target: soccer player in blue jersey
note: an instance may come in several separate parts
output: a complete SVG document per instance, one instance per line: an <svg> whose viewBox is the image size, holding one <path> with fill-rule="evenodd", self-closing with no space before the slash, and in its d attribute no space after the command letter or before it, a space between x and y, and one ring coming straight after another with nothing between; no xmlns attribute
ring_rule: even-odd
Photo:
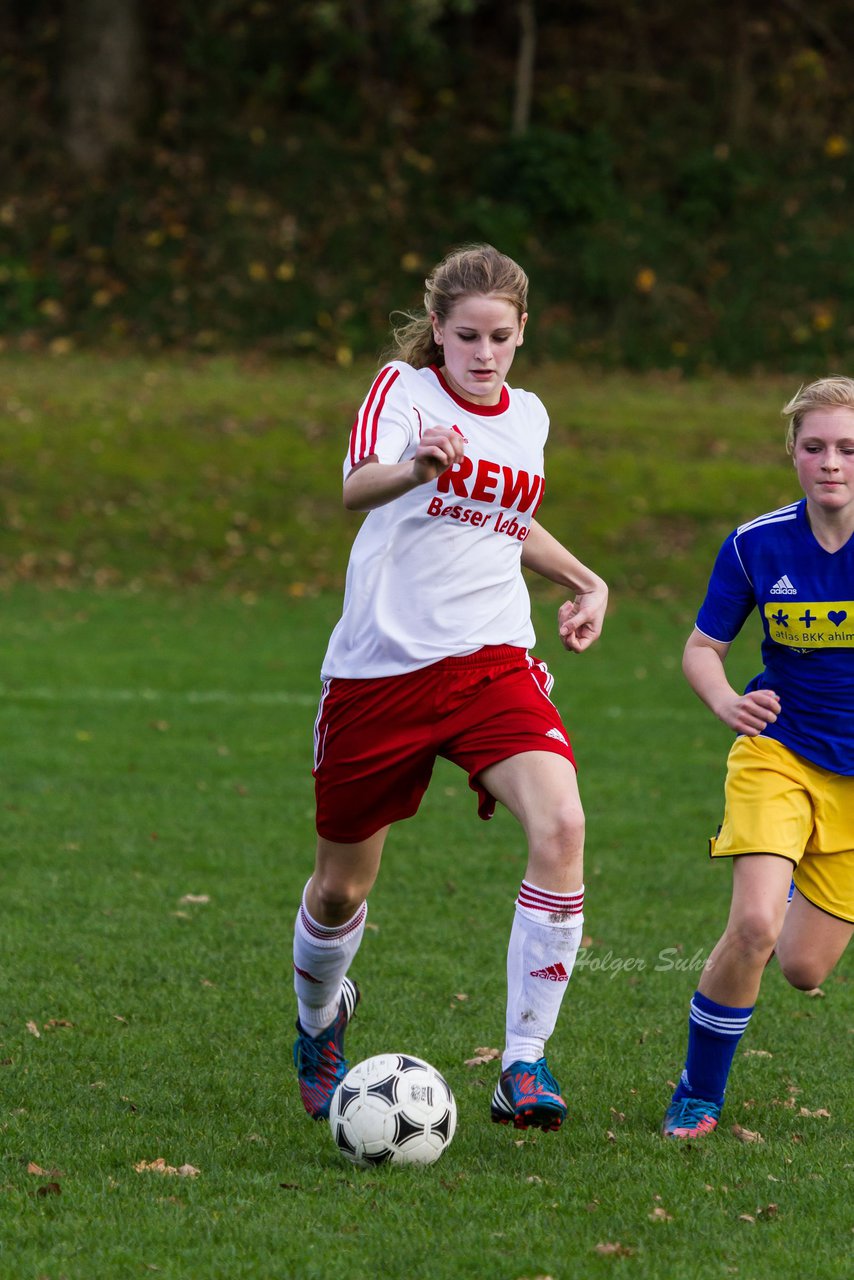
<svg viewBox="0 0 854 1280"><path fill-rule="evenodd" d="M706 595L684 653L683 670L691 686L712 712L738 735L729 753L723 825L711 844L711 856L733 858L732 902L726 929L708 959L690 1005L687 1061L664 1118L663 1135L678 1139L700 1138L717 1127L733 1055L753 1013L764 969L773 953L789 983L805 991L817 987L841 958L854 929L854 379L832 376L803 387L783 410L789 419L787 445L805 498L743 524L726 539L718 555ZM740 694L729 684L724 665L731 644L754 609L761 616L763 669Z"/></svg>

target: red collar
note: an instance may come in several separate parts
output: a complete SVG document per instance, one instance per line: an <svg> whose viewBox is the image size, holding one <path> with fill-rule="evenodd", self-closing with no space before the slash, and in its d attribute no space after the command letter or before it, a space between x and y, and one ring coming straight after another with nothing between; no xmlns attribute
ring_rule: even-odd
<svg viewBox="0 0 854 1280"><path fill-rule="evenodd" d="M495 416L505 412L509 408L510 397L506 384L502 384L499 401L494 405L483 405L465 398L456 393L449 385L441 367L435 364L430 366L438 378L443 389L456 404L473 414L481 416Z"/></svg>

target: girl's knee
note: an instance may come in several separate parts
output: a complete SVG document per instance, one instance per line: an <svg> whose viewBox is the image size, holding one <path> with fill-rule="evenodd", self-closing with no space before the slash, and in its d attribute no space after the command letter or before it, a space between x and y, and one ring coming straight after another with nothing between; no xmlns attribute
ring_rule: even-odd
<svg viewBox="0 0 854 1280"><path fill-rule="evenodd" d="M580 804L566 804L547 817L547 841L557 849L566 851L570 856L583 847L585 834L585 816Z"/></svg>
<svg viewBox="0 0 854 1280"><path fill-rule="evenodd" d="M320 877L316 872L307 898L314 908L312 914L321 922L326 924L343 923L352 918L365 900L366 893L362 884L343 873L328 872Z"/></svg>
<svg viewBox="0 0 854 1280"><path fill-rule="evenodd" d="M804 991L814 990L826 979L833 966L824 962L822 957L802 952L795 954L782 947L778 949L777 960L781 971L787 982L796 989Z"/></svg>
<svg viewBox="0 0 854 1280"><path fill-rule="evenodd" d="M585 826L583 813L579 807L573 810L564 810L552 816L549 822L541 824L530 842L528 875L536 883L541 886L580 882L583 874L583 855Z"/></svg>
<svg viewBox="0 0 854 1280"><path fill-rule="evenodd" d="M784 977L793 988L803 991L810 991L819 986L826 976L824 972L816 968L811 969L801 963L795 965L781 964L780 967Z"/></svg>
<svg viewBox="0 0 854 1280"><path fill-rule="evenodd" d="M754 959L758 963L765 963L774 950L781 924L774 914L756 909L729 924L725 937L730 947L747 959Z"/></svg>

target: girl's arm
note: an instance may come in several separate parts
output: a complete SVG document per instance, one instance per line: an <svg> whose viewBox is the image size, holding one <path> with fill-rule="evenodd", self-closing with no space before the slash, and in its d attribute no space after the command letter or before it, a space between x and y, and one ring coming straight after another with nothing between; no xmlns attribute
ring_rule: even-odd
<svg viewBox="0 0 854 1280"><path fill-rule="evenodd" d="M558 631L565 648L573 652L581 652L590 646L601 633L608 601L608 587L602 579L579 560L534 519L522 548L522 562L523 566L560 585L568 588L575 593L575 598L561 605L558 617Z"/></svg>
<svg viewBox="0 0 854 1280"><path fill-rule="evenodd" d="M460 460L465 452L463 438L455 431L429 427L423 434L414 457L408 461L390 464L382 463L373 455L359 463L348 473L343 486L343 501L346 509L354 511L367 511L384 505L412 489L433 479Z"/></svg>
<svg viewBox="0 0 854 1280"><path fill-rule="evenodd" d="M721 721L738 734L756 736L777 719L781 708L780 700L772 689L759 689L740 695L730 684L725 672L725 661L730 645L710 638L695 629L689 637L683 655L683 673L697 695Z"/></svg>

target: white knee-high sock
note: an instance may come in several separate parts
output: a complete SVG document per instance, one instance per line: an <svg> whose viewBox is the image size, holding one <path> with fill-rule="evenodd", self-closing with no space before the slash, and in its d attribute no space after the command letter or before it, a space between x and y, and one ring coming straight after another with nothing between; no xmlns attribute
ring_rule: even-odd
<svg viewBox="0 0 854 1280"><path fill-rule="evenodd" d="M584 888L570 894L549 893L523 880L517 900L507 957L508 992L506 1024L506 1043L502 1058L503 1070L516 1060L532 1062L543 1056L545 1043L553 1032L582 936Z"/></svg>
<svg viewBox="0 0 854 1280"><path fill-rule="evenodd" d="M364 902L351 919L340 926L326 927L315 921L308 912L304 895L295 926L293 951L294 985L297 998L299 1020L303 1030L316 1036L333 1022L338 1012L343 980L358 949L364 933L368 905Z"/></svg>

